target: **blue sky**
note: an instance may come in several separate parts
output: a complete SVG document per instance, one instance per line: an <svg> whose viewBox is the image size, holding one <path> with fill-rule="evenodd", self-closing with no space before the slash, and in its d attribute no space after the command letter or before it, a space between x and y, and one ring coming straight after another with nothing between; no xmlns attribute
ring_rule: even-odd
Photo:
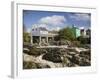
<svg viewBox="0 0 100 80"><path fill-rule="evenodd" d="M74 25L78 27L82 27L87 28L91 27L91 14L89 13L77 13L73 12L75 13L71 12L57 12L45 11L41 11L27 10L23 10L23 23L27 29L29 29L33 26L32 25L36 24L45 25L47 26L47 28L52 30L53 29L60 28L61 30L61 28Z"/></svg>

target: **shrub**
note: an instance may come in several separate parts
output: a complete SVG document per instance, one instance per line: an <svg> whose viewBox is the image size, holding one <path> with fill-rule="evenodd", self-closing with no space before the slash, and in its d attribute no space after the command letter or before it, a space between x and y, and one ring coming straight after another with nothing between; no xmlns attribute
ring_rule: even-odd
<svg viewBox="0 0 100 80"><path fill-rule="evenodd" d="M24 32L23 35L23 41L26 42L30 43L31 37L30 38L30 33L28 33Z"/></svg>
<svg viewBox="0 0 100 80"><path fill-rule="evenodd" d="M81 36L77 38L78 42L79 40L81 44L90 44L91 42L91 38L89 37L85 37Z"/></svg>

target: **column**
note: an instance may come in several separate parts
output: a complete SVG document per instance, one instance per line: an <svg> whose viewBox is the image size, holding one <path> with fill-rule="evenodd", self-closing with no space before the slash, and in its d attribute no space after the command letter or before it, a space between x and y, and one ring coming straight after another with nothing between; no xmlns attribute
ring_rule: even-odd
<svg viewBox="0 0 100 80"><path fill-rule="evenodd" d="M41 47L41 36L39 36L39 44Z"/></svg>
<svg viewBox="0 0 100 80"><path fill-rule="evenodd" d="M46 41L48 45L48 35L46 38L47 41Z"/></svg>

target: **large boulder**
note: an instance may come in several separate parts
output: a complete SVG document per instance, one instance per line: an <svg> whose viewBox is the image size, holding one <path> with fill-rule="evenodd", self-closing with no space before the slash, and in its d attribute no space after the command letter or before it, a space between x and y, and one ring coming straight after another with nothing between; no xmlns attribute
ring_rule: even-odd
<svg viewBox="0 0 100 80"><path fill-rule="evenodd" d="M79 65L82 66L90 66L91 64L89 60L83 57L82 57L79 62Z"/></svg>
<svg viewBox="0 0 100 80"><path fill-rule="evenodd" d="M25 53L29 53L30 50L27 48L23 48L23 52Z"/></svg>
<svg viewBox="0 0 100 80"><path fill-rule="evenodd" d="M37 63L33 62L25 62L24 60L23 65L23 69L35 69L46 68L50 68L50 66L46 64Z"/></svg>
<svg viewBox="0 0 100 80"><path fill-rule="evenodd" d="M37 67L38 69L41 68L39 69L44 68L50 68L50 66L46 64L38 63L37 62Z"/></svg>
<svg viewBox="0 0 100 80"><path fill-rule="evenodd" d="M42 58L46 60L51 61L55 63L62 62L60 55L58 54L52 53L54 54L50 53L52 54L47 54L43 55L43 57Z"/></svg>

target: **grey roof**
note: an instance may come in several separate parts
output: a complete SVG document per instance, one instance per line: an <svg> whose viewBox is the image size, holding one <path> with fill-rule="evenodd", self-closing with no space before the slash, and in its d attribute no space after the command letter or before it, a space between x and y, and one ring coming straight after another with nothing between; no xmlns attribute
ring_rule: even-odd
<svg viewBox="0 0 100 80"><path fill-rule="evenodd" d="M44 27L39 27L39 30L45 31L49 31Z"/></svg>

